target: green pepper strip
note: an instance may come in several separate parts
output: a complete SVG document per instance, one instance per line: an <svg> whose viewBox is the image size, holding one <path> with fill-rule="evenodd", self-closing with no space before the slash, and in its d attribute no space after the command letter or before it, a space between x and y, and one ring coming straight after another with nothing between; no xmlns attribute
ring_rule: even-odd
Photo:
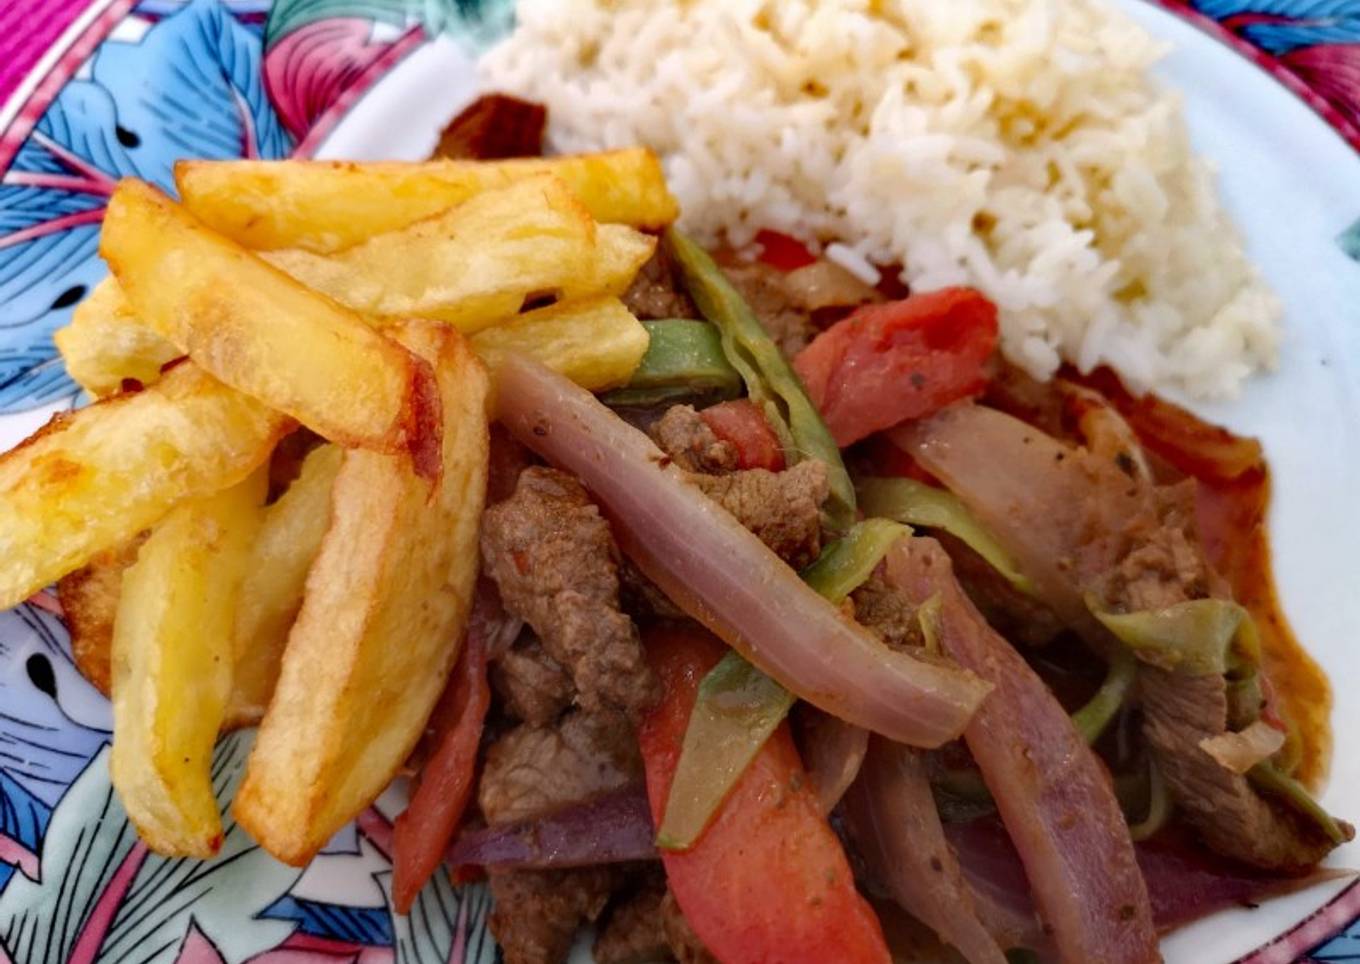
<svg viewBox="0 0 1360 964"><path fill-rule="evenodd" d="M1337 822L1311 795L1298 781L1284 773L1270 759L1254 765L1247 773L1248 779L1259 789L1275 796L1316 825L1334 844L1341 845L1349 839Z"/></svg>
<svg viewBox="0 0 1360 964"><path fill-rule="evenodd" d="M826 512L831 528L840 532L847 531L856 519L855 493L834 438L804 390L801 381L741 296L706 252L700 246L672 227L666 231L665 242L683 276L689 294L704 316L719 329L727 358L744 380L750 399L760 408L779 437L790 465L811 457L827 464L830 495Z"/></svg>
<svg viewBox="0 0 1360 964"><path fill-rule="evenodd" d="M801 572L801 578L816 591L833 604L839 604L868 579L874 569L898 538L911 533L907 527L889 520L875 518L856 523L845 537L827 546L818 559Z"/></svg>
<svg viewBox="0 0 1360 964"><path fill-rule="evenodd" d="M1129 825L1131 839L1135 842L1145 840L1156 834L1169 820L1173 809L1172 802L1159 769L1153 761L1149 759L1148 764L1149 794L1148 809L1143 819L1137 823Z"/></svg>
<svg viewBox="0 0 1360 964"><path fill-rule="evenodd" d="M723 400L738 397L742 387L741 377L727 360L718 330L708 322L688 319L669 319L642 322L650 337L649 348L627 385L603 395L601 400L612 406L650 406L683 399Z"/></svg>
<svg viewBox="0 0 1360 964"><path fill-rule="evenodd" d="M657 847L668 850L685 850L694 844L744 770L787 714L796 697L733 651L728 653L701 682L683 741L680 756L657 838ZM838 604L867 579L898 537L910 533L903 525L876 519L855 524L846 536L827 546L817 560L802 573L802 578L833 604Z"/></svg>
<svg viewBox="0 0 1360 964"><path fill-rule="evenodd" d="M1162 609L1121 614L1102 610L1094 597L1088 597L1087 604L1093 615L1141 659L1162 669L1194 675L1226 675L1234 661L1233 642L1238 639L1242 659L1254 667L1258 650L1249 614L1238 603L1220 599L1204 599L1187 601Z"/></svg>
<svg viewBox="0 0 1360 964"><path fill-rule="evenodd" d="M857 493L861 508L866 514L893 519L911 525L944 530L962 541L981 556L1018 590L1033 595L1033 585L1018 569L1003 548L973 516L958 497L947 491L907 478L871 478L861 480L857 486Z"/></svg>
<svg viewBox="0 0 1360 964"><path fill-rule="evenodd" d="M1112 659L1105 678L1100 687L1087 703L1072 715L1073 724L1089 744L1095 744L1122 707L1137 677L1137 662L1131 653L1121 649Z"/></svg>

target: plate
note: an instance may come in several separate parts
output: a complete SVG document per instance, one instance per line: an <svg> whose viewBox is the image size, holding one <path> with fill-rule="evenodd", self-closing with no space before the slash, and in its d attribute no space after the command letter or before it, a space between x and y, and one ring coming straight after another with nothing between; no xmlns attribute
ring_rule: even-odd
<svg viewBox="0 0 1360 964"><path fill-rule="evenodd" d="M508 0L75 0L10 0L0 12L0 175L0 447L8 447L78 398L49 339L104 271L95 254L102 207L116 178L132 175L167 185L177 156L422 158L449 116L476 93L475 58L511 22ZM1287 336L1278 371L1252 381L1238 402L1196 410L1264 441L1277 481L1271 520L1280 590L1295 628L1337 684L1334 727L1341 736L1325 801L1342 815L1360 816L1360 756L1344 735L1360 732L1360 651L1350 644L1360 620L1350 551L1360 540L1360 343L1360 269L1336 239L1360 216L1359 27L1333 3L1278 0L1198 0L1197 5L1120 0L1133 16L1172 46L1159 74L1182 91L1196 147L1219 164L1221 190L1256 260L1285 303ZM76 673L52 596L44 594L0 617L0 964L122 961L240 962L492 962L497 956L484 923L491 903L485 889L432 882L409 917L394 916L389 904L391 820L401 805L403 789L395 786L303 871L282 866L265 855L229 820L222 854L208 863L160 859L137 842L108 783L109 705ZM1170 936L1164 950L1176 962L1347 960L1360 955L1360 886L1342 882L1208 920ZM238 781L252 737L238 733L220 742L213 775L225 801ZM1335 863L1360 867L1360 845L1337 852Z"/></svg>

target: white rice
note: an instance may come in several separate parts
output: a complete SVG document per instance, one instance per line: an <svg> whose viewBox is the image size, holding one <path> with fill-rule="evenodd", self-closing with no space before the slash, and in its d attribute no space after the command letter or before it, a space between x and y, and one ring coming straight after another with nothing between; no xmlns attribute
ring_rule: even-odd
<svg viewBox="0 0 1360 964"><path fill-rule="evenodd" d="M1231 396L1249 373L1276 360L1279 309L1217 201L1208 165L1191 154L1177 96L1159 87L1146 74L1163 51L1142 29L1096 0L519 0L515 33L482 60L487 85L548 104L550 144L564 153L646 143L661 154L686 227L703 238L746 246L761 227L819 242L840 241L834 259L859 273L873 265L904 264L903 279L918 290L973 284L999 303L1005 356L1039 378L1049 377L1064 359L1085 370L1108 362L1139 387L1174 387L1202 397Z"/></svg>

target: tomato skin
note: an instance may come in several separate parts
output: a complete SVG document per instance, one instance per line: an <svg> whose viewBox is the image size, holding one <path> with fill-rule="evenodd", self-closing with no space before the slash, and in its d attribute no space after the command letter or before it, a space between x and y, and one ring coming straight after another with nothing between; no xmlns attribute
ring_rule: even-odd
<svg viewBox="0 0 1360 964"><path fill-rule="evenodd" d="M396 818L393 833L393 900L398 913L407 914L422 887L443 861L444 854L459 826L475 785L477 752L491 697L487 676L487 623L501 614L499 599L479 588L464 645L445 690L432 714L430 725L434 731L433 750L423 768L406 810Z"/></svg>
<svg viewBox="0 0 1360 964"><path fill-rule="evenodd" d="M776 231L763 229L757 232L755 240L761 247L760 261L780 271L789 272L814 263L817 259L801 242L790 236Z"/></svg>
<svg viewBox="0 0 1360 964"><path fill-rule="evenodd" d="M738 399L717 404L701 411L700 416L717 437L732 444L737 451L740 469L760 468L780 472L785 466L785 459L779 440L764 415L756 405L747 399Z"/></svg>
<svg viewBox="0 0 1360 964"><path fill-rule="evenodd" d="M661 852L670 888L693 931L719 960L744 964L820 964L827 961L886 964L891 960L878 919L854 886L853 875L839 841L820 812L785 721L778 728L741 777L709 827L688 852ZM640 738L653 817L659 825L700 681L727 651L715 638L695 626L658 627L647 633L648 659L662 680L664 700L642 723Z"/></svg>
<svg viewBox="0 0 1360 964"><path fill-rule="evenodd" d="M998 328L996 307L979 292L966 288L948 288L898 301L864 306L816 337L792 363L837 442L842 447L903 421L926 416L953 402L978 394L986 384L985 363L996 347Z"/></svg>

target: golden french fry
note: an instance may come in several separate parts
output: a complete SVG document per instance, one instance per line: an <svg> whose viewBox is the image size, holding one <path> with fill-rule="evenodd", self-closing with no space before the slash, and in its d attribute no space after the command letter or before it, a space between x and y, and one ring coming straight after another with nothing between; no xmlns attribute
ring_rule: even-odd
<svg viewBox="0 0 1360 964"><path fill-rule="evenodd" d="M156 385L141 392L114 397L57 418L20 446L0 456L0 608L12 607L38 590L89 562L96 554L123 545L156 522L183 499L204 497L241 481L268 458L275 443L293 426L291 420L186 363L169 370Z"/></svg>
<svg viewBox="0 0 1360 964"><path fill-rule="evenodd" d="M276 684L284 647L301 605L308 572L330 523L332 486L341 465L342 451L334 445L323 445L309 453L298 476L280 498L265 509L263 521L251 551L240 593L233 634L235 674L228 719L258 721L263 715Z"/></svg>
<svg viewBox="0 0 1360 964"><path fill-rule="evenodd" d="M334 255L320 255L298 249L264 253L264 258L307 285L367 315L430 318L450 322L467 334L519 312L527 296L590 293L597 276L597 233L595 223L561 180L545 174L477 195L463 205L400 230L383 234ZM648 238L622 225L617 230ZM633 268L633 274L646 259L644 255Z"/></svg>
<svg viewBox="0 0 1360 964"><path fill-rule="evenodd" d="M489 162L453 161L360 163L317 161L181 161L176 164L176 181L183 203L209 226L251 249L301 248L319 253L334 252L432 216L489 189L541 173L552 173L563 180L596 220L657 229L675 220L679 207L667 187L658 159L647 149L637 148L597 154Z"/></svg>
<svg viewBox="0 0 1360 964"><path fill-rule="evenodd" d="M589 287L582 285L577 288L567 288L560 300L568 300L595 294L620 295L625 293L642 267L652 257L658 241L655 237L620 224L601 224L598 229L597 256L594 267L594 277Z"/></svg>
<svg viewBox="0 0 1360 964"><path fill-rule="evenodd" d="M225 716L232 685L232 628L236 601L267 488L267 473L262 468L246 481L207 498L180 504L157 525L140 549L135 563L124 572L113 637L112 690L115 735L110 763L113 783L142 839L156 852L172 856L211 857L220 849L222 826L210 775L213 745Z"/></svg>
<svg viewBox="0 0 1360 964"><path fill-rule="evenodd" d="M361 318L303 286L234 243L207 228L163 194L141 181L123 180L110 200L99 245L137 318L170 341L216 378L292 417L330 440L391 453L407 446L417 453L418 466L435 456L420 420L422 399L433 393L428 366L377 332Z"/></svg>
<svg viewBox="0 0 1360 964"><path fill-rule="evenodd" d="M493 373L506 353L528 354L592 392L625 384L639 365L649 345L649 336L645 328L617 298L607 297L561 304L527 313L501 325L485 329L472 336L471 343Z"/></svg>
<svg viewBox="0 0 1360 964"><path fill-rule="evenodd" d="M118 393L129 379L146 386L159 379L162 366L183 354L174 344L139 323L115 278L109 277L101 281L75 309L69 325L54 332L54 340L71 378L96 398Z"/></svg>
<svg viewBox="0 0 1360 964"><path fill-rule="evenodd" d="M442 471L434 484L417 475L407 455L386 456L364 451L347 451L333 487L331 523L307 579L304 600L285 649L281 673L233 807L236 818L267 851L290 864L301 865L382 791L416 744L457 654L479 564L477 534L485 491L489 440L485 411L488 376L466 342L455 330L439 324L411 322L397 327L395 335L434 366L444 415Z"/></svg>
<svg viewBox="0 0 1360 964"><path fill-rule="evenodd" d="M81 674L105 696L111 694L111 657L113 630L121 592L123 574L135 561L144 537L138 536L129 542L98 554L86 565L63 577L56 586L63 615L70 637L73 659Z"/></svg>

